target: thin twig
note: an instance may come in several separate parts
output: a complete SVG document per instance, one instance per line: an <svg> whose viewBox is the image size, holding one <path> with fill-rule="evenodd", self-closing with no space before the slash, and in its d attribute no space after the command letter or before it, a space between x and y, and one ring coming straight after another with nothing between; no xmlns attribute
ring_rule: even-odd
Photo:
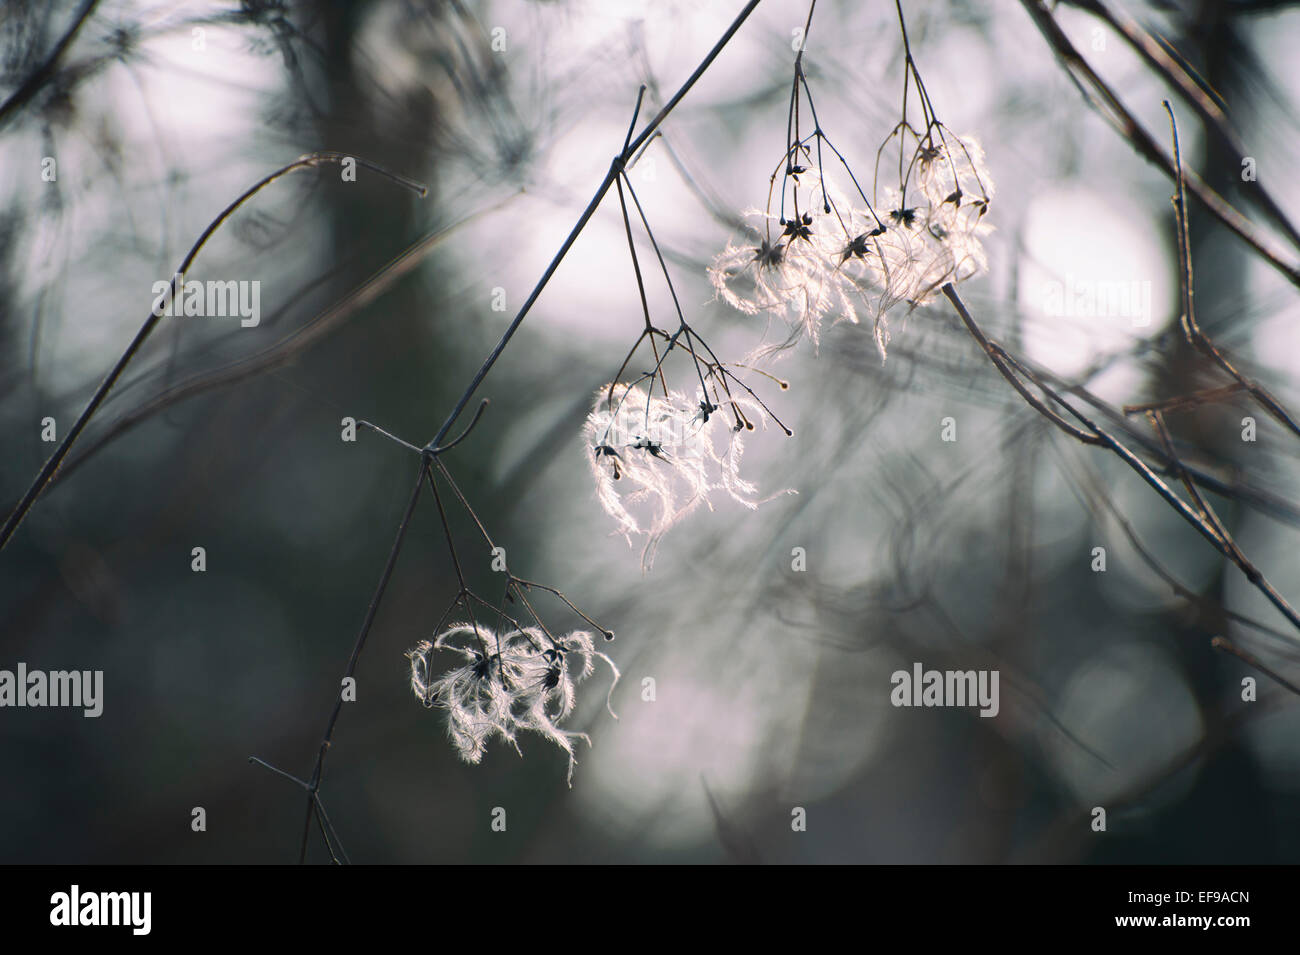
<svg viewBox="0 0 1300 955"><path fill-rule="evenodd" d="M1221 107L1189 74L1187 68L1172 57L1162 44L1124 10L1112 10L1101 0L1070 0L1074 4L1098 17L1123 36L1126 42L1157 73L1178 91L1180 95L1201 117L1205 125L1233 155L1243 158L1251 154ZM1287 237L1294 246L1300 249L1300 233L1261 181L1257 178L1241 182L1241 188Z"/></svg>
<svg viewBox="0 0 1300 955"><path fill-rule="evenodd" d="M1300 616L1245 556L1233 540L1175 494L1163 480L1125 446L1035 375L1031 380L1049 399L1075 419L1082 427L1066 426L1067 433L1082 432L1082 443L1101 445L1112 451L1131 468L1177 513L1221 553L1235 564L1246 577L1296 629L1300 631ZM967 309L951 283L946 283L942 290L974 338L981 345L999 371L1011 382L1013 377L996 358L1000 357L1016 361L1005 349L988 341ZM1023 387L1016 388L1032 407L1042 413L1043 403L1026 396ZM1055 424L1060 415L1047 414ZM1017 361L1016 366L1023 371L1024 367Z"/></svg>
<svg viewBox="0 0 1300 955"><path fill-rule="evenodd" d="M1159 561L1143 542L1132 524L1121 512L1109 495L1101 492L1102 480L1094 463L1085 458L1077 462L1079 469L1089 470L1089 480L1086 487L1081 483L1071 462L1062 462L1061 472L1076 490L1084 504L1097 511L1104 509L1112 520L1116 523L1140 558L1169 586L1174 594L1192 604L1203 615L1211 612L1263 634L1285 646L1290 653L1295 654L1295 642L1288 633L1227 608L1220 602L1206 597L1183 583Z"/></svg>
<svg viewBox="0 0 1300 955"><path fill-rule="evenodd" d="M47 482L47 489L65 480L89 459L142 422L188 398L239 382L291 363L301 352L333 331L340 322L372 302L397 281L422 263L428 255L465 225L499 209L522 193L514 191L499 201L475 211L418 239L347 294L315 315L301 326L268 348L172 386L117 418L93 439L84 439ZM291 298L301 297L305 289L300 287ZM8 510L16 508L16 501Z"/></svg>
<svg viewBox="0 0 1300 955"><path fill-rule="evenodd" d="M1171 106L1167 100L1162 103L1169 116L1174 154L1177 190L1173 200L1176 212L1178 258L1181 267L1180 286L1182 302L1182 327L1188 341L1222 368L1266 410L1296 435L1300 437L1300 426L1271 394L1238 371L1221 353L1214 343L1201 329L1195 315L1192 261L1185 187L1185 174L1182 162L1177 125Z"/></svg>
<svg viewBox="0 0 1300 955"><path fill-rule="evenodd" d="M1244 389L1240 383L1201 390L1154 402L1125 404L1123 410L1125 414L1144 413L1151 411L1165 412L1214 403L1240 393Z"/></svg>
<svg viewBox="0 0 1300 955"><path fill-rule="evenodd" d="M357 665L392 574L422 489L427 462L422 456L406 509L400 522L388 557L368 607L343 676L344 680L354 676ZM314 798L320 787L325 756L332 743L333 732L341 712L343 702L341 686L335 689L335 700L322 739L308 786L309 794L299 856L299 863L305 862L308 836L316 806Z"/></svg>
<svg viewBox="0 0 1300 955"><path fill-rule="evenodd" d="M97 389L61 443L39 472L0 530L0 550L5 547L84 429L128 366L160 322L163 312L152 308L137 334ZM428 189L421 184L392 172L370 160L334 152L319 152L306 155L264 177L227 206L203 231L173 275L167 293L172 302L176 298L179 283L209 239L232 214L261 190L285 176L303 169L314 168L324 163L340 163L348 159L424 196Z"/></svg>
<svg viewBox="0 0 1300 955"><path fill-rule="evenodd" d="M45 85L55 74L58 64L93 12L98 5L98 0L86 0L71 25L64 33L50 54L0 106L0 128Z"/></svg>
<svg viewBox="0 0 1300 955"><path fill-rule="evenodd" d="M509 343L542 292L629 159L656 130L700 78L756 7L759 0L749 1L696 69L661 110L636 137L626 142L622 151L614 157L602 182L525 302L496 345L484 361L427 448L435 448L440 444Z"/></svg>
<svg viewBox="0 0 1300 955"><path fill-rule="evenodd" d="M1252 654L1236 646L1222 636L1216 636L1210 641L1213 647L1237 657L1248 665L1264 674L1291 692L1300 695L1300 687L1282 676L1265 664Z"/></svg>
<svg viewBox="0 0 1300 955"><path fill-rule="evenodd" d="M1173 180L1177 174L1173 161L1141 125L1116 94L1084 59L1058 24L1042 0L1020 0L1023 5L1076 84L1082 79L1095 92L1097 99L1089 97L1089 101L1143 157L1160 168ZM1300 265L1287 261L1255 226L1214 190L1194 174L1187 181L1187 187L1219 221L1245 242L1293 284L1300 288Z"/></svg>
<svg viewBox="0 0 1300 955"><path fill-rule="evenodd" d="M625 139L624 148L611 162L610 167L600 185L520 310L466 388L433 439L423 448L419 472L403 519L399 526L385 567L370 603L344 677L353 673L394 568L429 466L436 466L490 544L487 532L439 457L446 436L502 353L578 237L623 169L627 161L654 132L703 74L755 8L760 0L750 0L692 74L636 138ZM324 761L342 705L341 695L333 706L309 784L312 797L308 802L299 855L299 862L305 862L308 836L316 805L314 798L320 787Z"/></svg>

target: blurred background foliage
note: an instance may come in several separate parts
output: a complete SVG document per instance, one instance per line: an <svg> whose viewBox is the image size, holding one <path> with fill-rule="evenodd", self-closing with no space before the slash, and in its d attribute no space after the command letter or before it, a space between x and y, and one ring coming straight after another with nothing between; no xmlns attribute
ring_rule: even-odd
<svg viewBox="0 0 1300 955"><path fill-rule="evenodd" d="M39 421L53 415L63 433L147 314L152 293L219 209L268 171L314 149L358 154L430 186L423 200L366 171L346 184L333 166L288 177L244 206L203 252L188 277L261 281L262 322L166 319L0 559L0 665L105 670L104 716L30 709L0 712L0 859L27 862L287 862L297 857L303 794L246 758L308 775L340 677L403 510L414 464L407 452L369 432L341 442L342 417L367 418L418 444L430 438L571 227L622 142L639 83L656 112L740 10L737 2L552 0L183 3L7 1L0 23L0 435L0 498L8 511L48 454ZM1293 862L1300 858L1300 724L1289 696L1261 676L1261 702L1241 703L1242 663L1209 647L1222 634L1295 677L1296 637L1239 575L1116 460L1072 443L1022 404L941 304L899 317L883 367L867 328L843 326L776 363L791 389L770 395L795 436L771 429L748 444L745 471L765 492L795 488L753 512L723 504L671 532L648 575L595 503L579 431L594 391L611 377L643 321L615 198L605 202L480 393L493 403L472 436L445 460L518 574L553 585L617 633L616 723L591 683L576 719L594 737L568 790L562 753L525 737L523 759L500 745L476 768L457 762L440 717L410 696L403 652L430 631L457 588L431 499L418 510L326 762L323 800L353 861ZM1217 381L1180 337L1170 184L1087 106L1018 2L906 2L913 49L943 121L982 140L996 184L990 273L962 290L988 332L1112 406L1189 392ZM799 1L765 0L631 171L692 323L731 359L749 352L763 328L714 301L704 271L748 207L761 206L782 147ZM1282 2L1125 3L1222 98L1287 212L1297 219L1296 12ZM1241 400L1170 417L1184 454L1240 490L1213 500L1243 546L1287 597L1300 598L1295 439ZM804 61L824 125L861 173L899 115L903 56L891 4L820 0ZM1198 311L1204 328L1286 403L1296 404L1300 356L1296 291L1196 207L1191 218ZM1161 143L1167 87L1085 9L1058 3L1058 21ZM889 674L912 666L1001 670L1002 711L893 709ZM1151 327L1048 314L1044 290L1066 278L1151 283ZM1239 163L1180 110L1185 161L1244 211ZM471 520L451 517L468 573L486 594L498 589ZM1120 521L1197 599L1180 598L1133 545ZM665 287L647 270L651 309L671 308ZM1260 419L1257 442L1239 440L1243 415ZM1094 805L1108 807L1108 833L1090 831ZM189 830L194 806L207 809L208 832ZM507 834L488 828L496 806L508 810ZM190 571L192 547L207 549L207 572ZM807 832L790 831L794 806L807 809ZM956 419L958 441L939 440L943 417ZM42 158L56 159L57 181L41 180ZM1096 546L1107 548L1106 573L1091 570ZM1272 637L1229 614L1283 629ZM548 603L555 627L576 622Z"/></svg>

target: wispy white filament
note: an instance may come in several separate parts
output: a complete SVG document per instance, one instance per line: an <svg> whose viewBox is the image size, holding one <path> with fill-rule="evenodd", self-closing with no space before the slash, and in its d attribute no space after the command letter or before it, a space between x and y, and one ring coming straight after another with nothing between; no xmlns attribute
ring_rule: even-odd
<svg viewBox="0 0 1300 955"><path fill-rule="evenodd" d="M574 742L581 740L592 743L586 734L562 729L558 724L572 713L576 700L576 686L594 673L596 658L606 662L613 676L606 703L612 717L612 692L621 675L610 657L594 649L592 633L577 630L553 639L536 626L498 632L481 624L454 623L431 641L422 641L409 651L411 691L427 706L446 709L448 734L461 759L474 765L481 761L488 743L497 736L522 754L518 740L519 731L536 732L562 748L569 758L568 781L571 786L576 761ZM434 678L436 651L443 651L458 663Z"/></svg>
<svg viewBox="0 0 1300 955"><path fill-rule="evenodd" d="M744 442L736 425L738 415L745 421L765 423L768 417L760 404L735 387L730 396L710 394L690 399L682 392L648 395L649 387L618 384L598 390L584 429L585 443L599 502L631 544L636 537L644 538L643 567L649 570L661 536L701 506L712 509L710 494L720 491L751 510L762 502L754 485L739 475Z"/></svg>
<svg viewBox="0 0 1300 955"><path fill-rule="evenodd" d="M888 312L901 303L912 309L929 301L946 282L960 282L988 268L981 239L990 229L984 218L994 186L976 140L946 135L918 153L907 190L887 190L873 213L858 196L847 194L809 169L792 178L793 201L783 211L785 225L775 213L748 212L750 235L745 241L731 241L710 266L709 275L718 297L745 314L784 318L787 325L786 338L767 347L766 352L787 347L806 337L816 345L825 319L859 322L859 308L864 306L873 323L876 342L883 362L889 340Z"/></svg>

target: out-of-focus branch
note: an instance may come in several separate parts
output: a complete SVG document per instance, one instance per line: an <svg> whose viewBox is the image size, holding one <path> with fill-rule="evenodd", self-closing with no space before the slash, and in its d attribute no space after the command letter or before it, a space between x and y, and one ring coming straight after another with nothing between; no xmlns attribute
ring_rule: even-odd
<svg viewBox="0 0 1300 955"><path fill-rule="evenodd" d="M500 207L520 194L514 191L498 203L470 214L415 241L345 296L327 307L275 344L259 352L172 386L122 415L92 441L83 441L76 453L70 456L50 478L47 487L56 485L73 473L84 463L137 425L184 400L245 380L292 363L303 351L330 333L347 318L374 301L396 282L423 262L431 252L466 224Z"/></svg>
<svg viewBox="0 0 1300 955"><path fill-rule="evenodd" d="M1101 428L1002 347L988 340L982 333L952 284L948 283L941 289L973 336L983 347L998 371L1024 396L1024 385L1015 380L1021 375L1083 427L1079 428L1061 420L1058 414L1046 415L1058 428L1086 443L1099 445L1110 450L1132 469L1180 516L1227 558L1235 564L1251 584L1256 587L1295 628L1300 632L1300 616L1244 554L1227 533L1188 505L1145 463L1107 431ZM1027 402L1042 414L1043 401ZM994 360L995 353L1002 361Z"/></svg>
<svg viewBox="0 0 1300 955"><path fill-rule="evenodd" d="M606 195L622 174L628 161L654 133L703 75L757 6L760 0L749 0L697 67L677 91L640 133L633 137L645 87L638 94L637 105L621 151L612 159L607 173L519 311L466 387L433 439L425 446L421 455L421 465L404 520L399 526L392 548L358 635L346 673L350 674L355 668L399 554L408 524L430 462L435 464L454 489L449 473L437 457L450 430L497 361ZM340 710L340 703L336 700L318 751L311 778L299 858L300 863L305 862L308 836L316 808L315 796L321 784L324 758L332 743L332 736ZM531 612L531 607L517 587L514 592Z"/></svg>
<svg viewBox="0 0 1300 955"><path fill-rule="evenodd" d="M1180 286L1182 305L1181 322L1187 341L1208 357L1227 373L1266 410L1296 435L1300 437L1300 428L1292 417L1272 395L1256 383L1243 375L1219 350L1214 343L1201 329L1195 317L1193 273L1185 187L1185 175L1182 163L1177 124L1170 104L1165 100L1164 106L1169 115L1173 147L1177 190L1173 200L1176 212L1178 258L1180 266Z"/></svg>
<svg viewBox="0 0 1300 955"><path fill-rule="evenodd" d="M70 26L65 32L49 55L7 99L0 106L0 129L4 126L16 113L34 97L39 90L55 76L59 63L97 6L99 0L87 0Z"/></svg>
<svg viewBox="0 0 1300 955"><path fill-rule="evenodd" d="M1106 82L1093 70L1058 24L1042 0L1021 0L1022 4L1069 74L1082 89L1084 83L1093 92L1089 100L1141 156L1160 168L1174 181L1178 174L1174 162L1141 125ZM1257 228L1195 173L1186 176L1186 188L1201 201L1214 216L1295 286L1300 289L1300 264L1289 262Z"/></svg>
<svg viewBox="0 0 1300 955"><path fill-rule="evenodd" d="M151 310L134 338L101 383L61 443L42 468L0 529L0 551L7 544L39 496L48 485L88 423L160 322L163 312L156 308ZM340 163L349 159L422 196L428 192L422 184L392 172L370 160L332 152L318 152L305 155L264 177L223 209L209 224L193 245L173 275L168 291L169 301L174 301L179 291L179 283L211 236L241 207L263 189L282 178L295 172L329 163Z"/></svg>
<svg viewBox="0 0 1300 955"><path fill-rule="evenodd" d="M1173 57L1157 39L1123 9L1111 10L1103 0L1069 0L1075 5L1099 18L1123 37L1129 45L1153 70L1178 91L1179 95L1200 115L1206 127L1232 153L1243 158L1249 155L1246 145L1219 104L1188 73L1187 69ZM1254 179L1242 182L1241 189L1289 240L1295 247L1300 248L1300 233L1260 180Z"/></svg>

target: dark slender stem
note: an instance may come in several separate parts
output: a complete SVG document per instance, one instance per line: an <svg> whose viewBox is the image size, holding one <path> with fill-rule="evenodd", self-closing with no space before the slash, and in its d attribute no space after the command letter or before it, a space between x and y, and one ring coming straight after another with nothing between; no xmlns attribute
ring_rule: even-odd
<svg viewBox="0 0 1300 955"><path fill-rule="evenodd" d="M1010 367L1009 357L1001 347L993 343L986 337L961 300L951 284L943 286L942 291L952 304L969 332L983 350L995 367L1028 404L1059 428L1082 442L1092 444L1099 443L1097 437L1072 425L1048 407L1027 389Z"/></svg>
<svg viewBox="0 0 1300 955"><path fill-rule="evenodd" d="M344 677L353 674L395 565L424 481L425 473L430 464L436 465L491 547L491 539L437 455L458 442L465 434L445 447L441 444L514 335L632 155L646 142L703 74L756 7L760 0L750 0L684 84L636 138L625 139L623 150L611 161L610 167L600 185L520 310L478 370L433 439L424 448L414 488L382 574L366 614ZM317 806L316 795L320 786L325 755L331 745L332 735L342 708L341 695L334 703L309 784L309 795L298 861L305 862L308 837ZM638 94L637 113L643 93ZM473 421L465 433L473 429ZM528 606L521 593L519 598Z"/></svg>
<svg viewBox="0 0 1300 955"><path fill-rule="evenodd" d="M1172 463L1172 468L1175 477L1179 479L1199 514L1214 531L1224 546L1232 549L1235 555L1234 559L1241 559L1240 552L1236 550L1235 542L1212 507L1200 492L1178 456L1174 442L1161 412L1152 410L1146 413L1164 448L1166 455Z"/></svg>
<svg viewBox="0 0 1300 955"><path fill-rule="evenodd" d="M647 87L643 83L639 88L636 101L623 146L623 154L627 155L632 136L635 130L636 122L639 116L641 107Z"/></svg>
<svg viewBox="0 0 1300 955"><path fill-rule="evenodd" d="M357 419L356 424L373 431L387 438L391 441L417 454L424 454L422 449L410 443L381 427L363 419Z"/></svg>
<svg viewBox="0 0 1300 955"><path fill-rule="evenodd" d="M427 460L422 457L407 506L400 522L387 560L369 605L344 674L343 680L353 676L363 649L394 569L423 486ZM335 689L336 698L327 723L309 782L309 795L299 857L299 863L305 862L308 837L315 807L314 796L319 788L325 755L331 744L334 730L342 709L343 701L340 686Z"/></svg>
<svg viewBox="0 0 1300 955"><path fill-rule="evenodd" d="M1235 656L1251 667L1261 672L1291 692L1300 695L1300 687L1288 680L1266 665L1254 655L1236 646L1221 636L1216 636L1210 641L1213 647Z"/></svg>
<svg viewBox="0 0 1300 955"><path fill-rule="evenodd" d="M1131 48L1141 56L1151 68L1161 75L1201 117L1205 125L1233 155L1241 157L1253 155L1235 129L1219 103L1196 82L1184 67L1153 36L1124 10L1111 11L1101 0L1074 0L1075 4L1097 16L1122 35ZM1259 179L1244 180L1239 186L1262 210L1287 237L1293 246L1300 250L1300 233Z"/></svg>
<svg viewBox="0 0 1300 955"><path fill-rule="evenodd" d="M600 631L606 640L613 640L615 636L613 632L604 627L579 608L566 596L556 588L533 581L528 580L511 575L512 582L525 588L537 588L553 595L565 604L569 609L586 622Z"/></svg>
<svg viewBox="0 0 1300 955"><path fill-rule="evenodd" d="M644 330L638 338L637 345L648 335L657 368L661 362L654 336L654 327L651 319L643 277L636 251L622 184L622 176L615 179L622 217L645 323ZM660 371L660 381L665 397L669 395L666 381ZM615 377L615 381L623 373L621 369ZM624 368L631 357L631 352L624 364ZM653 392L653 378L649 389Z"/></svg>
<svg viewBox="0 0 1300 955"><path fill-rule="evenodd" d="M1170 398L1152 402L1129 404L1123 405L1124 414L1144 413L1150 411L1166 412L1220 401L1238 394L1242 391L1244 386L1239 383L1187 393Z"/></svg>
<svg viewBox="0 0 1300 955"><path fill-rule="evenodd" d="M1184 462L1183 467L1201 487L1225 497L1239 499L1264 513L1300 528L1300 508L1281 496L1235 478L1231 480L1225 480L1203 467L1198 467ZM1163 473L1172 473L1172 463L1164 455L1157 439L1132 430L1124 415L1109 406L1083 386L1069 381L1041 366L1035 366L1025 358L1017 357L1014 362L1036 383L1047 383L1062 393L1079 399L1128 432L1128 437L1141 446L1142 450L1159 461ZM1084 381L1095 376L1095 372L1086 372L1080 376Z"/></svg>
<svg viewBox="0 0 1300 955"><path fill-rule="evenodd" d="M440 454L452 449L468 438L475 428L491 400L485 398L481 402L473 417L461 434L446 444L435 448L433 453Z"/></svg>
<svg viewBox="0 0 1300 955"><path fill-rule="evenodd" d="M1084 443L1100 445L1112 451L1132 469L1178 514L1222 554L1234 563L1251 584L1265 596L1293 627L1300 631L1300 615L1265 578L1261 571L1247 559L1241 550L1226 532L1189 506L1148 466L1122 443L1100 427L1036 375L1030 379L1053 402L1078 422L1082 428L1071 426L1018 385L1017 390L1035 409ZM1024 373L1027 369L1000 346L988 340L965 307L952 284L948 282L941 290L961 316L968 329L1001 373L1015 386L1016 382L1010 370L997 359L1009 359ZM1180 467L1175 457L1172 463L1175 469Z"/></svg>
<svg viewBox="0 0 1300 955"><path fill-rule="evenodd" d="M612 185L628 160L657 129L704 73L756 7L760 0L750 0L691 75L639 135L632 139L612 161L609 169L593 196L520 310L474 376L428 447L437 448L497 361Z"/></svg>
<svg viewBox="0 0 1300 955"><path fill-rule="evenodd" d="M1167 584L1176 595L1194 605L1202 615L1210 612L1259 632L1283 644L1290 650L1294 648L1294 641L1288 633L1226 608L1221 602L1207 598L1183 583L1166 568L1144 544L1131 523L1125 518L1109 495L1103 492L1104 483L1095 466L1086 460L1077 463L1090 471L1090 479L1086 485L1076 477L1071 466L1074 462L1067 462L1062 458L1063 473L1074 485L1082 503L1099 513L1104 509L1117 524L1141 559Z"/></svg>
<svg viewBox="0 0 1300 955"><path fill-rule="evenodd" d="M49 55L37 68L0 106L0 126L4 125L18 109L28 103L41 87L55 75L55 70L63 56L98 5L98 0L86 0L70 27L65 32Z"/></svg>
<svg viewBox="0 0 1300 955"><path fill-rule="evenodd" d="M1186 339L1246 389L1257 402L1295 435L1300 436L1300 427L1282 405L1266 390L1242 374L1219 350L1213 341L1202 330L1195 316L1193 271L1185 183L1177 123L1170 103L1166 100L1163 104L1169 117L1176 175L1176 193L1174 199L1176 214L1178 257L1181 271L1180 286L1183 308L1182 325Z"/></svg>
<svg viewBox="0 0 1300 955"><path fill-rule="evenodd" d="M1119 98L1083 57L1058 24L1043 0L1019 0L1087 101L1103 115L1140 155L1163 170L1172 180L1177 175L1173 162ZM1186 180L1186 186L1218 220L1293 284L1300 288L1300 266L1283 258L1271 241L1217 192L1193 173ZM1086 93L1083 82L1093 90L1095 97Z"/></svg>
<svg viewBox="0 0 1300 955"><path fill-rule="evenodd" d="M135 337L99 386L57 449L47 461L0 530L0 550L5 547L84 429L126 369L160 322L162 315L155 310L151 310ZM313 168L325 162L340 163L345 159L354 159L356 163L379 173L390 180L425 195L428 190L422 185L392 172L369 160L332 152L320 152L306 155L264 177L227 206L210 223L194 244L172 277L168 294L171 301L175 300L180 282L205 244L221 225L246 202L263 189L285 176L305 168Z"/></svg>
<svg viewBox="0 0 1300 955"><path fill-rule="evenodd" d="M82 439L76 452L68 457L47 483L46 489L65 480L83 464L118 438L154 415L188 398L242 381L289 363L306 348L322 339L347 317L368 304L426 259L429 254L466 225L500 208L520 194L515 192L448 225L430 232L413 243L341 299L326 308L275 344L261 351L163 390L156 397L117 417L94 440ZM314 279L289 297L297 300L318 283L320 279Z"/></svg>
<svg viewBox="0 0 1300 955"><path fill-rule="evenodd" d="M338 855L342 855L342 864L350 864L350 860L330 820L318 793L313 793L312 797L321 827L321 831L331 855L331 860L336 864L340 864L338 857L334 854L334 848L337 847Z"/></svg>
<svg viewBox="0 0 1300 955"><path fill-rule="evenodd" d="M249 756L249 762L262 767L280 776L293 782L297 785L305 790L309 789L308 783L289 773L272 765L257 757Z"/></svg>

